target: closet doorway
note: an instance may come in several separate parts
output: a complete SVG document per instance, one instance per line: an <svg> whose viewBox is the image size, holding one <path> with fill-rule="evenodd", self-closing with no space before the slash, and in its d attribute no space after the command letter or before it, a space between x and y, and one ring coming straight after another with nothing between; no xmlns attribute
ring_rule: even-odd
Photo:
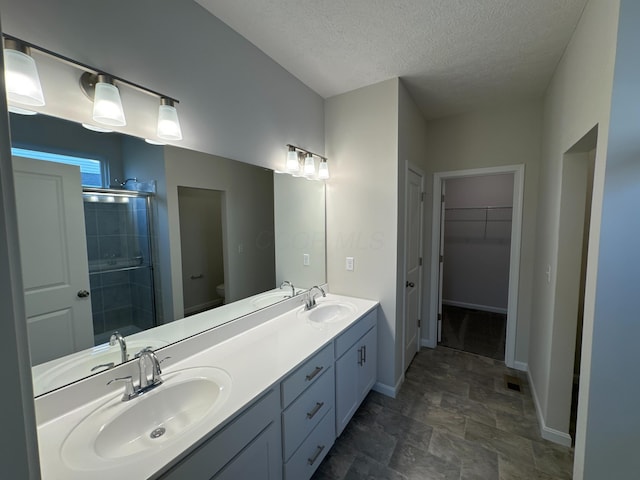
<svg viewBox="0 0 640 480"><path fill-rule="evenodd" d="M515 339L524 169L523 165L492 168L440 173L434 174L434 198L441 200L433 204L432 267L432 313L429 326L439 344L504 361L508 366L515 367Z"/></svg>

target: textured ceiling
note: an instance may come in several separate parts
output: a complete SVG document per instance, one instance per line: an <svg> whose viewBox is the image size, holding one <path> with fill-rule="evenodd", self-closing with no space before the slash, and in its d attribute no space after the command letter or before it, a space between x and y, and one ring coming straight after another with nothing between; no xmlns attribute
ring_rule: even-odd
<svg viewBox="0 0 640 480"><path fill-rule="evenodd" d="M195 0L243 36L323 97L329 97L394 77L402 77L426 118L433 118L458 113L490 104L510 102L519 99L541 96L572 34L587 0Z"/></svg>

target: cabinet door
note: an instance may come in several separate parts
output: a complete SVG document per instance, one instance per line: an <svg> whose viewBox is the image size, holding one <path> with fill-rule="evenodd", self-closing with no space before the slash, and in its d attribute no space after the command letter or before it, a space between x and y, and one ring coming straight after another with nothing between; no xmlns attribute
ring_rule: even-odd
<svg viewBox="0 0 640 480"><path fill-rule="evenodd" d="M336 385L336 435L339 436L355 412L359 404L359 388L358 379L360 344L359 342L353 346L341 357L337 360L335 365Z"/></svg>
<svg viewBox="0 0 640 480"><path fill-rule="evenodd" d="M377 330L374 326L357 344L361 349L361 364L358 370L358 404L364 399L375 383L377 376Z"/></svg>
<svg viewBox="0 0 640 480"><path fill-rule="evenodd" d="M262 480L279 480L282 476L282 468L279 445L280 441L278 429L272 424L259 435L220 472L214 476L212 480L237 480L241 479Z"/></svg>

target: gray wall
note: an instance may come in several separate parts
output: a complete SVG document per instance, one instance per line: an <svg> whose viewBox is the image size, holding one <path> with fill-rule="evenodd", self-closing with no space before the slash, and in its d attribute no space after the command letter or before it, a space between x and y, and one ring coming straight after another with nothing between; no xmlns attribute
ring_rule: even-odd
<svg viewBox="0 0 640 480"><path fill-rule="evenodd" d="M398 381L399 359L402 353L402 342L398 340L396 301L397 284L398 144L398 79L393 79L327 99L325 104L326 112L325 122L327 154L334 168L331 180L327 187L327 223L328 281L333 292L379 300L381 305L378 316L378 383L387 391L392 391ZM346 256L355 257L354 271L345 271Z"/></svg>
<svg viewBox="0 0 640 480"><path fill-rule="evenodd" d="M638 411L640 388L634 369L640 362L640 350L638 344L640 329L638 306L640 251L637 244L640 237L640 216L637 209L640 204L640 102L638 92L640 81L640 64L637 59L637 52L640 41L640 4L635 0L621 0L617 52L613 82L613 89L602 210L598 265L598 280L595 301L588 408L586 431L584 478L588 480L607 478L636 478L640 469L640 457L636 451L640 441L640 415Z"/></svg>

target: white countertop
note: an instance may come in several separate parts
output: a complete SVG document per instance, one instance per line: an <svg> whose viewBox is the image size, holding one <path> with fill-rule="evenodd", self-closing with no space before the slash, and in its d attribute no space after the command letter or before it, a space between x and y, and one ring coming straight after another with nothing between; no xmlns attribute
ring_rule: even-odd
<svg viewBox="0 0 640 480"><path fill-rule="evenodd" d="M318 298L318 303L329 301L347 302L356 306L357 311L343 320L333 323L318 324L299 318L298 313L304 308L298 305L292 310L251 328L206 349L172 363L162 370L168 379L175 370L203 366L212 366L226 371L233 380L228 399L220 405L215 414L194 426L188 433L153 449L116 460L105 460L90 470L71 469L63 460L60 452L64 441L77 424L97 408L122 393L120 388L116 393L106 387L91 401L39 424L38 433L42 479L50 480L134 478L139 479L148 478L183 456L213 431L218 430L264 392L282 380L286 375L336 337L378 304L374 301L328 294L326 298ZM116 375L105 371L100 382L93 381L92 386L103 384ZM73 394L73 388L84 388L81 383L67 387L66 395ZM198 337L181 342L197 342ZM131 402L144 401L142 397ZM36 401L36 411L40 407ZM41 418L47 415L36 415Z"/></svg>

